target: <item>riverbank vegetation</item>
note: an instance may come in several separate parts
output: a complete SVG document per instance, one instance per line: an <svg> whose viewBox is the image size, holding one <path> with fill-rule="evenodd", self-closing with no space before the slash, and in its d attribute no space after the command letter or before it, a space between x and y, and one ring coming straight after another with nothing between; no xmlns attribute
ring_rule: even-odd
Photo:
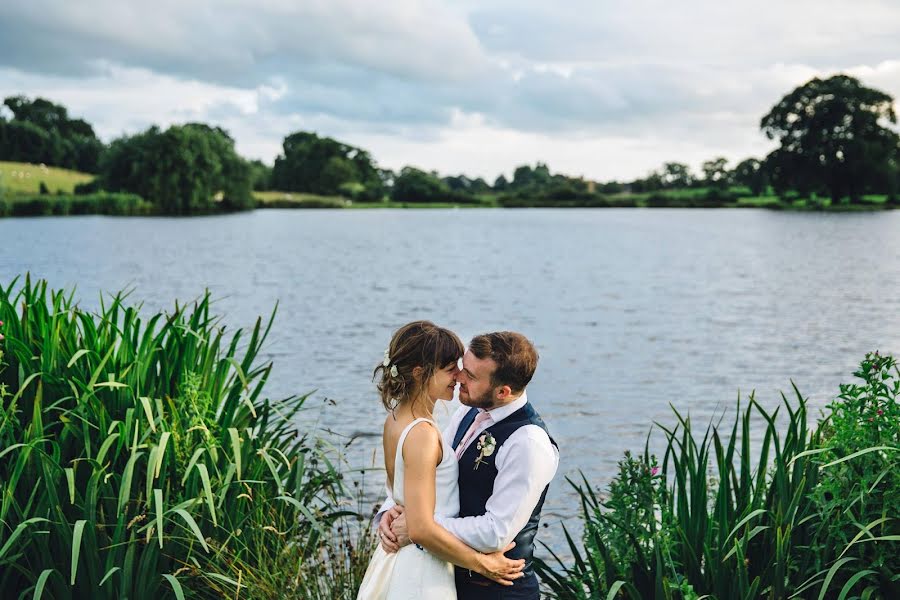
<svg viewBox="0 0 900 600"><path fill-rule="evenodd" d="M675 411L673 424L658 424L656 434L664 436L667 446L661 459L648 453L649 442L639 457L627 453L605 495L585 479L570 482L580 496L584 534L576 540L566 532L571 558L539 563L539 571L553 599L617 598L714 599L756 598L887 599L900 597L900 372L893 357L867 354L855 374L860 382L841 386L839 395L819 421L810 427L806 403L798 390L775 411L766 411L751 395L744 409L738 407L730 424L714 423L697 428L690 418Z"/></svg>
<svg viewBox="0 0 900 600"><path fill-rule="evenodd" d="M826 79L815 78L782 97L760 121L760 131L779 146L765 157L749 157L732 166L722 157L711 157L696 174L683 162L666 162L661 168L635 180L599 182L552 172L546 164L517 166L510 180L503 174L490 183L479 177L444 175L407 165L398 171L381 168L367 150L311 132L298 131L284 137L282 151L272 166L237 155L233 138L222 128L199 123L172 126L165 130L155 127L102 144L86 121L68 116L66 108L41 98L8 97L4 104L12 119L0 115L0 159L35 166L0 166L0 199L13 206L17 196L59 192L79 194L117 193L136 194L149 203L154 214L204 214L252 209L260 199L263 207L300 208L454 206L544 207L732 207L795 210L874 210L897 207L900 190L900 136L890 127L896 123L892 97L840 73ZM78 185L61 184L55 174L47 171L51 165L81 171ZM5 214L19 214L14 207ZM63 209L49 214L68 214Z"/></svg>
<svg viewBox="0 0 900 600"><path fill-rule="evenodd" d="M103 298L97 313L82 310L70 294L26 277L0 288L0 584L11 598L154 598L353 599L375 542L367 526L373 509L361 503L356 472L338 462L326 443L297 428L297 416L307 408L308 396L268 399L264 388L274 366L258 359L277 312L245 329L230 331L213 315L208 294L165 313L145 314L122 293ZM698 427L689 416L674 411L672 422L655 425L667 444L661 458L649 453L649 442L638 456L626 453L609 488L602 491L585 478L570 481L580 499L580 523L572 534L563 524L567 553L536 563L548 597L562 599L624 598L711 599L755 598L886 599L900 596L900 372L893 357L868 354L854 374L859 382L845 385L817 421L798 390L776 410L766 411L752 396L727 419Z"/></svg>
<svg viewBox="0 0 900 600"><path fill-rule="evenodd" d="M348 598L358 584L371 543L360 523L360 507L350 503L342 466L331 462L323 444L296 429L295 418L308 399L304 395L272 400L263 391L273 366L259 361L259 352L276 316L229 333L211 312L208 294L164 314L142 315L123 293L104 298L97 314L81 310L70 294L24 278L0 289L0 589L10 598L100 599L197 598Z"/></svg>

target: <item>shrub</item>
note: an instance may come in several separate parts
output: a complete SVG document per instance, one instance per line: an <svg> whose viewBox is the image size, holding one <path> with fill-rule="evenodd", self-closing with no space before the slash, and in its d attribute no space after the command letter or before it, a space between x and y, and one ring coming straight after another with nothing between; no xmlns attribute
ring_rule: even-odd
<svg viewBox="0 0 900 600"><path fill-rule="evenodd" d="M155 213L154 206L133 194L100 192L95 194L81 195L64 195L50 196L44 195L19 197L10 203L8 214L12 216L34 216L98 214L128 216L148 215Z"/></svg>
<svg viewBox="0 0 900 600"><path fill-rule="evenodd" d="M95 178L87 182L75 184L73 192L76 195L94 194L101 191L101 182L100 178Z"/></svg>

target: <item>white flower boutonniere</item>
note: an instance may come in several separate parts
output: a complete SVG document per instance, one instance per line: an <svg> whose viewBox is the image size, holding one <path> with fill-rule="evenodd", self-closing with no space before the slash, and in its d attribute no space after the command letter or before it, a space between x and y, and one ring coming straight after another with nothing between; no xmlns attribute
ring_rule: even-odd
<svg viewBox="0 0 900 600"><path fill-rule="evenodd" d="M489 433L485 433L480 436L476 447L480 452L480 453L475 462L475 470L477 470L481 463L485 461L486 458L491 456L495 452L496 446L496 442L493 436Z"/></svg>

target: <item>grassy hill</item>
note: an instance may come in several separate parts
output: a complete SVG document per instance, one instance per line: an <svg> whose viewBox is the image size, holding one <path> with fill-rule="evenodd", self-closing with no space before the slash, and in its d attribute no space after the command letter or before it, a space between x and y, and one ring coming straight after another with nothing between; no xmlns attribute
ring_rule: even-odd
<svg viewBox="0 0 900 600"><path fill-rule="evenodd" d="M17 195L39 194L41 181L45 184L51 193L56 193L60 190L64 193L72 193L76 184L88 182L93 179L95 175L59 168L25 163L0 161L0 190Z"/></svg>

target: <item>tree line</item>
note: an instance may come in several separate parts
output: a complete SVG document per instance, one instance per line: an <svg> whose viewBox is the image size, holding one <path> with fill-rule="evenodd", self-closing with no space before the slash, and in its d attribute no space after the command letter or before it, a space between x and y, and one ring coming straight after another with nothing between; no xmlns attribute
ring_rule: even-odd
<svg viewBox="0 0 900 600"><path fill-rule="evenodd" d="M504 206L610 206L610 197L704 188L705 198L722 199L734 185L747 189L754 197L770 193L780 197L820 195L830 197L834 203L860 203L865 194L882 194L895 201L900 183L900 137L891 126L897 124L892 97L841 73L825 79L815 78L782 97L760 121L761 132L780 145L767 156L748 158L731 167L726 159L718 156L703 163L697 175L684 163L668 162L646 176L632 181L597 182L555 173L545 164L517 166L510 180L501 174L491 183L464 175L446 176L409 166L396 171L380 168L368 151L312 132L298 131L284 137L282 151L271 166L239 156L227 130L196 122L163 129L156 127L103 144L86 121L68 116L66 108L43 98L9 97L3 102L12 118L0 115L0 159L54 165L97 174L94 181L76 191L89 194L100 190L137 194L166 214L190 214L220 210L240 210L253 207L253 190L273 190L343 197L359 202L480 203L488 195Z"/></svg>

